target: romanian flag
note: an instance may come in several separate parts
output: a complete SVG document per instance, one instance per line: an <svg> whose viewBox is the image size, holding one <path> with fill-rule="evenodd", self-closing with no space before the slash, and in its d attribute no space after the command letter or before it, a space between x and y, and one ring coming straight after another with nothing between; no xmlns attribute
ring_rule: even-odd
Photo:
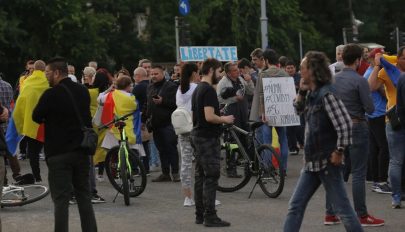
<svg viewBox="0 0 405 232"><path fill-rule="evenodd" d="M10 154L15 154L17 150L18 144L22 137L23 136L27 136L42 142L44 142L44 124L38 124L32 120L32 113L44 91L49 88L49 84L45 75L43 71L35 70L25 81L15 105L14 109L10 118L7 130L6 136L6 140Z"/></svg>
<svg viewBox="0 0 405 232"><path fill-rule="evenodd" d="M114 90L107 95L104 105L101 120L102 124L106 124L113 120L114 116L119 117L126 115L132 112L134 114L125 121L126 125L124 129L129 143L130 144L142 143L141 134L141 120L140 111L136 100L134 95L129 96L121 90ZM113 126L110 127L110 132L113 133L114 137L119 140L120 136L119 132L117 128Z"/></svg>

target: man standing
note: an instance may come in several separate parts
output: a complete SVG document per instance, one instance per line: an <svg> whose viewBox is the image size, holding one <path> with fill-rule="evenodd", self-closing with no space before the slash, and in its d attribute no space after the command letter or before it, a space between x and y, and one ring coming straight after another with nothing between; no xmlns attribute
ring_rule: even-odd
<svg viewBox="0 0 405 232"><path fill-rule="evenodd" d="M141 134L145 134L146 129L145 125L146 119L147 97L147 90L149 83L149 79L147 75L147 71L143 68L141 67L137 67L134 71L134 75L135 85L132 91L139 105L139 109L141 113ZM150 167L149 162L150 158L149 139L144 141L142 141L146 156L145 156L141 158L145 168L146 173L150 173ZM145 136L142 136L143 140Z"/></svg>
<svg viewBox="0 0 405 232"><path fill-rule="evenodd" d="M67 62L62 58L51 59L46 67L46 76L50 84L51 88L44 92L34 110L32 117L35 122L40 123L45 123L45 151L47 163L49 169L48 178L52 199L54 203L55 227L55 232L67 232L69 223L68 214L69 200L73 189L77 200L81 222L82 231L92 232L97 231L96 221L91 201L89 178L90 157L80 146L81 142L83 138L83 134L80 123L73 104L75 103L85 125L90 128L92 127L90 108L90 97L89 93L85 87L79 84L72 82L68 77ZM69 89L75 101L70 96L65 87Z"/></svg>
<svg viewBox="0 0 405 232"><path fill-rule="evenodd" d="M301 125L297 126L291 126L287 127L287 134L289 150L291 155L298 155L301 146L302 148L304 144L304 122L305 120L303 115L301 115L300 118ZM286 62L286 65L285 70L288 74L288 75L294 78L294 82L296 90L297 93L299 89L299 85L301 77L299 73L296 72L296 70L295 63L291 60L290 60ZM299 148L297 144L297 142L299 144Z"/></svg>
<svg viewBox="0 0 405 232"><path fill-rule="evenodd" d="M283 70L278 67L278 56L275 50L271 49L267 49L263 54L264 59L266 63L266 69L260 72L258 81L255 89L250 117L250 120L255 121L261 120L266 123L265 113L263 85L263 78L267 78L288 77L289 75ZM275 127L279 138L282 165L285 172L287 168L288 148L288 144L286 132L286 127ZM260 127L258 131L261 136L258 136L262 143L268 144L272 144L272 126L267 124Z"/></svg>
<svg viewBox="0 0 405 232"><path fill-rule="evenodd" d="M329 64L329 68L332 74L332 76L339 72L343 69L344 66L342 58L342 53L345 46L346 45L338 45L336 48L336 62L330 65Z"/></svg>
<svg viewBox="0 0 405 232"><path fill-rule="evenodd" d="M352 135L353 143L345 150L344 146L337 149L344 151L350 156L352 179L352 191L354 206L362 226L380 226L384 225L384 220L373 217L368 214L366 203L365 183L367 168L367 163L369 152L369 134L368 125L365 117L366 113L370 114L374 111L374 107L369 86L366 79L359 75L356 71L361 59L363 49L359 46L355 44L347 44L343 50L342 57L345 67L340 72L335 75L335 82L334 87L336 90L336 94L343 102L349 114L353 124ZM333 221L334 211L334 207L331 202L329 194L326 194L326 211L325 224L329 221Z"/></svg>
<svg viewBox="0 0 405 232"><path fill-rule="evenodd" d="M252 95L254 90L254 85L251 76L245 76L245 78L241 78L237 63L229 62L224 65L226 76L222 78L219 82L217 86L217 93L218 99L220 104L225 105L224 110L224 115L233 115L235 118L235 125L245 130L249 130L247 122L248 122L248 102L247 95ZM236 173L236 157L228 157L229 161L227 164L227 176L232 178L233 177L242 177ZM243 134L239 138L243 144L247 146L246 142L246 138ZM229 94L230 92L235 93L230 95Z"/></svg>
<svg viewBox="0 0 405 232"><path fill-rule="evenodd" d="M396 131L392 126L389 120L386 124L386 132L390 156L389 169L388 174L392 190L392 208L398 208L401 204L401 180L402 170L405 154L405 130L400 129ZM387 72L381 65L382 54L375 54L375 65L368 81L372 91L377 90L383 85L385 87L387 99L387 109L390 109L396 106L397 102L397 88ZM401 73L405 73L405 46L399 48L397 55L397 62L396 66Z"/></svg>
<svg viewBox="0 0 405 232"><path fill-rule="evenodd" d="M147 115L149 122L148 126L153 132L154 141L159 152L162 168L162 174L151 181L156 182L161 182L170 181L179 182L180 180L179 173L179 160L177 148L177 137L175 134L171 120L171 115L176 108L176 97L177 85L172 82L166 80L164 74L164 68L160 66L153 66L151 70L151 83L148 87L147 94ZM170 179L170 171L172 175Z"/></svg>
<svg viewBox="0 0 405 232"><path fill-rule="evenodd" d="M18 133L24 136L27 142L27 154L30 161L30 165L36 182L41 182L42 180L40 173L39 156L43 146L44 136L44 130L43 126L33 121L31 116L34 108L44 91L50 87L45 76L44 69L45 71L45 64L41 59L34 62L34 72L24 80L24 84L20 88L20 94L17 100L13 113L13 117Z"/></svg>
<svg viewBox="0 0 405 232"><path fill-rule="evenodd" d="M220 116L218 99L213 85L217 85L217 78L220 74L221 68L221 64L218 60L212 59L206 59L202 66L201 72L203 76L201 81L194 92L192 98L192 105L194 129L192 131L192 141L196 154L195 179L195 186L196 224L203 224L208 227L221 227L230 226L230 223L222 220L216 214L215 206L216 192L220 175L220 144L221 124L225 123L229 124L233 123L234 119L233 115L225 116Z"/></svg>
<svg viewBox="0 0 405 232"><path fill-rule="evenodd" d="M0 129L0 188L2 191L5 178L5 160L4 158L8 152L7 149L6 141L4 136L4 132L1 126ZM9 116L9 112L6 107L2 106L0 106L0 123L2 123L6 122ZM0 232L2 231L1 218L0 220ZM0 201L2 196L3 195L0 195Z"/></svg>

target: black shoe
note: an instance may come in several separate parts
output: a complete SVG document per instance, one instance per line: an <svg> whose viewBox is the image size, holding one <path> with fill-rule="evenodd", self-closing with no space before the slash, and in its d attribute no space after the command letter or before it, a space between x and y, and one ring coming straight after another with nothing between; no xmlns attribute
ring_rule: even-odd
<svg viewBox="0 0 405 232"><path fill-rule="evenodd" d="M152 179L152 182L170 182L172 181L170 175L166 174L162 174L157 177L158 178Z"/></svg>
<svg viewBox="0 0 405 232"><path fill-rule="evenodd" d="M177 174L172 174L172 181L175 182L180 182L180 178L179 174L175 173Z"/></svg>
<svg viewBox="0 0 405 232"><path fill-rule="evenodd" d="M230 226L230 223L225 221L224 221L218 217L216 216L217 217L209 218L205 218L204 222L204 226L209 227L226 227Z"/></svg>
<svg viewBox="0 0 405 232"><path fill-rule="evenodd" d="M229 178L242 178L242 175L240 175L235 172L231 173L228 173L227 176Z"/></svg>
<svg viewBox="0 0 405 232"><path fill-rule="evenodd" d="M196 216L195 224L203 224L204 220L203 216Z"/></svg>

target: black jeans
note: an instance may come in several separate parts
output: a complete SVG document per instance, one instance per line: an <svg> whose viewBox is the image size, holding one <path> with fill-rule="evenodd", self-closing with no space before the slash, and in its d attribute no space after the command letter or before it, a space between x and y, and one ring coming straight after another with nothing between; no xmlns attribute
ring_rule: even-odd
<svg viewBox="0 0 405 232"><path fill-rule="evenodd" d="M39 161L39 155L42 149L43 145L43 143L37 140L26 136L27 146L27 155L29 159L32 172L36 180L37 181L41 180L40 170Z"/></svg>
<svg viewBox="0 0 405 232"><path fill-rule="evenodd" d="M89 185L89 177L90 157L79 151L74 151L66 153L52 156L47 159L47 163L49 171L48 180L52 199L54 203L55 228L55 232L65 232L69 231L68 227L69 223L69 214L68 209L72 191L74 191L78 205L81 222L82 231L94 232L97 231L97 226L92 204L91 203L91 197Z"/></svg>
<svg viewBox="0 0 405 232"><path fill-rule="evenodd" d="M385 129L385 115L380 117L374 118L368 120L369 128L369 141L370 139L369 147L370 151L369 155L368 170L367 175L368 179L377 182L386 182L388 177L389 152L388 147L387 139Z"/></svg>
<svg viewBox="0 0 405 232"><path fill-rule="evenodd" d="M159 152L162 170L162 174L169 174L171 169L171 174L178 174L179 170L179 159L177 147L177 137L175 133L172 125L165 126L167 127L154 128L153 132L153 136L155 144Z"/></svg>
<svg viewBox="0 0 405 232"><path fill-rule="evenodd" d="M150 170L149 162L150 158L149 141L144 141L146 142L142 142L145 153L145 156L141 158L146 172L148 173Z"/></svg>
<svg viewBox="0 0 405 232"><path fill-rule="evenodd" d="M207 138L192 136L192 146L194 147L196 156L195 173L195 177L194 194L196 209L196 216L201 218L203 215L205 218L211 216L216 215L215 204L216 195L216 191L218 186L218 180L220 176L220 142L219 137Z"/></svg>

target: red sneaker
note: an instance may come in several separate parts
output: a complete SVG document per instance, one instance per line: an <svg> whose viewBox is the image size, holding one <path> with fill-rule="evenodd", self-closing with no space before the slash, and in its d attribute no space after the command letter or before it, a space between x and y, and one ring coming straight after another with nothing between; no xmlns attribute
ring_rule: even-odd
<svg viewBox="0 0 405 232"><path fill-rule="evenodd" d="M384 221L383 219L379 219L374 217L370 215L366 215L358 218L362 226L365 227L373 227L382 226L384 225Z"/></svg>
<svg viewBox="0 0 405 232"><path fill-rule="evenodd" d="M341 223L340 219L335 215L327 215L325 216L324 225L336 225Z"/></svg>

